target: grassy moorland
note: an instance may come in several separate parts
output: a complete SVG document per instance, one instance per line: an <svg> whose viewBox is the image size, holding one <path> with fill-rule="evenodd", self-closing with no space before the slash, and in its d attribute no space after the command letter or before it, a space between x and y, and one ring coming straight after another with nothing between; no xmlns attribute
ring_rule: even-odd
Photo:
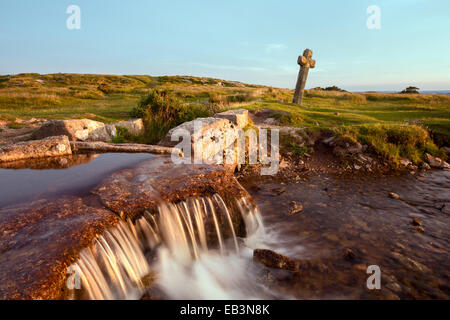
<svg viewBox="0 0 450 320"><path fill-rule="evenodd" d="M419 164L425 151L446 158L446 152L441 147L450 145L450 96L413 94L353 93L336 91L310 90L305 94L302 107L290 103L293 94L291 90L260 86L216 79L185 76L170 76L156 77L140 75L135 76L70 74L21 74L10 76L0 76L0 120L8 120L10 128L21 125L13 121L18 118L40 118L53 119L86 118L106 122L130 118L139 115L146 119L148 133L144 141L154 143L173 125L200 116L207 116L223 109L243 107L253 111L266 108L282 111L279 116L283 125L307 127L311 130L330 129L341 135L368 145L376 152L395 162L405 156Z"/></svg>
<svg viewBox="0 0 450 320"><path fill-rule="evenodd" d="M85 118L107 122L130 118L130 112L138 103L141 98L155 88L164 89L175 92L178 97L191 105L201 104L215 99L219 101L223 97L233 100L245 100L258 91L260 87L216 79L192 77L156 77L139 75L135 76L100 75L82 74L51 74L47 75L31 74L20 74L9 76L0 76L0 119L7 120L13 120L17 118L43 118L52 119Z"/></svg>

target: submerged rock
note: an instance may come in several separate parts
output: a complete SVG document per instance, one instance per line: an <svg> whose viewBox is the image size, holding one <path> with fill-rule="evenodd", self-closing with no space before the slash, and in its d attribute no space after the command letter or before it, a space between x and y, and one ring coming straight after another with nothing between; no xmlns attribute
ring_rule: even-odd
<svg viewBox="0 0 450 320"><path fill-rule="evenodd" d="M287 213L288 216L291 216L299 213L303 211L303 205L300 203L294 202L296 201L291 201L291 204L289 209Z"/></svg>
<svg viewBox="0 0 450 320"><path fill-rule="evenodd" d="M294 259L285 256L268 249L255 249L253 253L253 260L266 266L267 267L287 270L292 271L298 271L300 267L300 262Z"/></svg>
<svg viewBox="0 0 450 320"><path fill-rule="evenodd" d="M422 220L421 220L418 218L413 218L412 221L412 225L417 226L421 226L422 224Z"/></svg>
<svg viewBox="0 0 450 320"><path fill-rule="evenodd" d="M390 192L389 195L390 198L394 199L398 199L401 197L399 195L393 192Z"/></svg>
<svg viewBox="0 0 450 320"><path fill-rule="evenodd" d="M345 260L350 261L354 261L356 257L356 255L352 249L348 248L345 251L343 256Z"/></svg>
<svg viewBox="0 0 450 320"><path fill-rule="evenodd" d="M55 137L50 137L42 140L22 142L16 144L0 147L0 162L7 162L28 159L32 159L49 157L64 156L71 155L72 153L71 147L67 136L59 136Z"/></svg>

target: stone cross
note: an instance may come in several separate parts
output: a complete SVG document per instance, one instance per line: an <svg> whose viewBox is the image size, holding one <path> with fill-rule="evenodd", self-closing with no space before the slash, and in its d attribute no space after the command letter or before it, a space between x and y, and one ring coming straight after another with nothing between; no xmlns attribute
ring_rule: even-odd
<svg viewBox="0 0 450 320"><path fill-rule="evenodd" d="M299 56L297 63L300 65L300 69L298 77L294 96L293 103L301 105L302 100L307 77L308 76L309 68L314 68L316 61L312 59L312 50L308 49L303 51L303 55Z"/></svg>

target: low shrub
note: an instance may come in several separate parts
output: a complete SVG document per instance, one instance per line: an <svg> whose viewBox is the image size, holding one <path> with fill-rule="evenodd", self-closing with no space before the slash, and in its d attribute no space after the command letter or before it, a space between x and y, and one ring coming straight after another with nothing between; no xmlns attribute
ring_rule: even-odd
<svg viewBox="0 0 450 320"><path fill-rule="evenodd" d="M149 92L149 94L143 97L137 106L131 111L131 116L137 118L143 118L146 129L145 138L145 143L156 143L162 139L170 129L184 122L192 120L199 117L206 117L211 115L207 106L198 104L186 105L173 93L167 90L160 90L156 89Z"/></svg>

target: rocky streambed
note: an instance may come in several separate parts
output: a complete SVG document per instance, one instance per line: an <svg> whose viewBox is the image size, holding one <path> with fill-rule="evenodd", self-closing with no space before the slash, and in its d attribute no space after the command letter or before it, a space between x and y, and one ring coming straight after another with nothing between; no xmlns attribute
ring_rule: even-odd
<svg viewBox="0 0 450 320"><path fill-rule="evenodd" d="M450 221L450 171L430 171L423 175L375 176L355 176L337 178L330 175L319 175L304 177L295 183L285 183L281 181L258 181L254 179L245 179L241 181L259 206L267 231L267 247L299 262L299 270L295 272L283 270L267 269L264 279L272 288L301 299L446 299L450 297L449 257ZM381 290L369 290L365 284L369 275L366 271L369 265L378 265L381 270Z"/></svg>
<svg viewBox="0 0 450 320"><path fill-rule="evenodd" d="M233 166L174 164L169 155L157 155L148 153L171 154L171 147L128 144L117 145L96 140L100 135L114 133L114 128L82 121L43 126L42 134L69 134L0 147L0 174L0 299L57 299L72 298L111 299L115 298L174 299L236 299L257 298L342 299L448 299L450 295L449 258L450 171L423 171L407 162L402 173L377 169L378 161L362 154L362 146L345 146L358 156L359 161L342 172L342 164L332 151L342 147L330 137L323 137L309 143L317 151L301 160L284 153L278 176L263 177L256 173L257 165L235 176ZM240 112L206 119L212 127L224 125L231 128L246 125L240 117L247 114ZM366 284L368 267L376 265L381 269L381 290L369 290ZM81 271L83 290L75 293L68 289L69 270ZM434 168L448 168L446 163L432 157L427 159ZM209 136L200 143L211 143Z"/></svg>

